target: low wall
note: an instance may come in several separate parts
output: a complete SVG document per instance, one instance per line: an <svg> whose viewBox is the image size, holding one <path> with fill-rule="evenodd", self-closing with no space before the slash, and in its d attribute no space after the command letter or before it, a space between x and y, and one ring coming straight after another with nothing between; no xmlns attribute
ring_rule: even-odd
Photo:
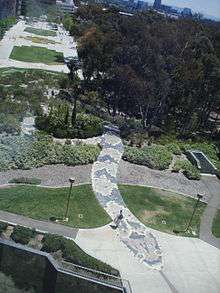
<svg viewBox="0 0 220 293"><path fill-rule="evenodd" d="M13 242L0 239L0 271L6 275L11 277L17 288L25 290L34 290L30 292L41 293L71 293L75 292L80 293L114 293L127 292L125 288L108 284L100 280L83 276L73 272L62 269L52 257L51 255Z"/></svg>

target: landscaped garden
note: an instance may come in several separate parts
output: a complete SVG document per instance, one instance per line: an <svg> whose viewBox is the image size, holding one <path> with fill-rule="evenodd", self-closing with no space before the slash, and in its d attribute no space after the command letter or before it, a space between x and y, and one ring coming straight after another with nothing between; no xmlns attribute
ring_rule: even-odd
<svg viewBox="0 0 220 293"><path fill-rule="evenodd" d="M217 211L212 224L212 232L215 237L220 238L220 209Z"/></svg>
<svg viewBox="0 0 220 293"><path fill-rule="evenodd" d="M47 188L32 186L14 186L10 188L0 189L0 209L17 214L23 215L35 219L48 221L53 218L63 219L65 213L68 196L69 188ZM74 186L72 190L68 214L69 220L65 225L81 228L92 228L105 225L111 221L109 217L97 201L90 185L81 185L79 186Z"/></svg>
<svg viewBox="0 0 220 293"><path fill-rule="evenodd" d="M46 38L38 37L27 36L23 38L34 43L47 44L59 44L58 42L51 40L50 40Z"/></svg>
<svg viewBox="0 0 220 293"><path fill-rule="evenodd" d="M106 264L99 260L87 254L72 240L67 239L61 236L47 233L45 234L40 233L33 229L28 228L21 226L12 226L4 222L0 222L0 237L2 236L5 238L24 245L49 253L53 254L55 257L55 254L61 252L61 257L59 257L59 261L60 265L63 260L69 262L69 264L79 265L84 267L114 275L119 276L119 271ZM78 270L73 266L68 266L73 270ZM97 277L100 275L93 272L93 276ZM81 273L88 274L86 270L85 271L81 270ZM38 235L43 237L37 238ZM10 230L6 229L10 226Z"/></svg>
<svg viewBox="0 0 220 293"><path fill-rule="evenodd" d="M46 48L41 47L29 46L15 46L12 51L11 56L10 54L10 59L26 62L40 63L44 63L48 65L63 64L64 60L63 53L57 52L54 50L50 50Z"/></svg>
<svg viewBox="0 0 220 293"><path fill-rule="evenodd" d="M173 230L184 231L191 216L196 200L192 198L159 189L153 189L147 187L120 185L120 190L123 198L126 204L131 211L141 222L147 226L164 232L173 234ZM23 185L0 189L0 209L10 212L23 215L31 218L48 221L52 218L62 219L64 216L69 188L46 188L34 186L25 186ZM65 225L82 228L91 228L105 225L111 221L109 217L102 208L97 201L90 185L73 186L68 215L69 221ZM179 234L186 236L198 236L200 223L200 218L206 206L205 203L200 202L193 220L192 225L187 233Z"/></svg>
<svg viewBox="0 0 220 293"><path fill-rule="evenodd" d="M159 189L148 188L148 187L119 185L119 187L123 198L127 206L130 210L141 222L147 226L160 231L172 234L174 234L173 230L184 231L191 217L196 200L192 198ZM199 233L200 219L205 208L207 204L200 202L199 206L196 211L192 224L189 230L185 233L181 233L178 235L189 236L194 236L198 237Z"/></svg>
<svg viewBox="0 0 220 293"><path fill-rule="evenodd" d="M55 31L48 30L35 28L31 27L26 27L24 31L29 33L43 36L50 36L55 37L57 35Z"/></svg>

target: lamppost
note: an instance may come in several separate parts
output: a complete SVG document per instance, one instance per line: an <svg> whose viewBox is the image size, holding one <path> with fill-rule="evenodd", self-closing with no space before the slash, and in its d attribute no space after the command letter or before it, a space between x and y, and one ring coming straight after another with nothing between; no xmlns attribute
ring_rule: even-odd
<svg viewBox="0 0 220 293"><path fill-rule="evenodd" d="M75 178L69 178L70 186L68 196L67 204L65 213L64 220L65 221L67 222L68 220L68 214L70 199L72 188L74 181L75 183Z"/></svg>
<svg viewBox="0 0 220 293"><path fill-rule="evenodd" d="M203 195L198 193L197 196L197 200L194 206L194 207L191 217L187 226L185 230L181 231L175 230L174 228L173 232L176 234L180 233L184 233L188 231L190 227L194 216L197 208L201 199L203 198Z"/></svg>

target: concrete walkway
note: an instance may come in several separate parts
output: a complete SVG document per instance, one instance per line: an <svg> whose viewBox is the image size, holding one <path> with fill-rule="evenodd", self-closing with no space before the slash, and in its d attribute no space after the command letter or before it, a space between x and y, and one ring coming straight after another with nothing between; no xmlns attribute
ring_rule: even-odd
<svg viewBox="0 0 220 293"><path fill-rule="evenodd" d="M210 178L205 180L203 177L203 181L206 186L209 190L209 192L212 196L208 203L208 204L202 216L200 227L200 239L220 249L220 238L216 238L212 233L212 226L213 220L218 209L220 209L220 190L219 183L214 180L214 178Z"/></svg>
<svg viewBox="0 0 220 293"><path fill-rule="evenodd" d="M111 265L120 271L122 278L129 280L132 289L132 293L189 293L219 293L220 283L219 274L220 276L220 250L197 238L178 237L150 229L147 229L152 232L158 240L163 253L163 261L164 265L162 270L154 270L140 262L138 259L132 256L128 249L125 249L124 244L118 240L117 234L108 226L95 229L79 230L76 237L75 242L86 252L90 255Z"/></svg>
<svg viewBox="0 0 220 293"><path fill-rule="evenodd" d="M119 239L130 252L137 259L142 263L156 269L161 269L162 265L162 253L155 237L152 232L150 232L129 210L123 200L117 185L117 171L119 162L123 153L123 145L120 137L108 132L103 134L101 142L102 150L97 160L93 165L91 174L92 180L92 186L98 200L102 206L113 220L119 215L120 210L122 210L124 218L120 223L117 232Z"/></svg>
<svg viewBox="0 0 220 293"><path fill-rule="evenodd" d="M41 63L24 62L10 59L10 56L14 46L32 46L45 47L51 50L54 50L58 52L62 52L65 58L77 56L76 44L72 37L68 33L62 26L58 26L58 30L55 37L47 36L47 37L25 32L24 33L25 28L30 26L34 28L43 29L50 29L49 23L39 22L32 25L26 25L25 21L20 21L10 29L10 30L6 32L4 38L0 42L0 68L8 67L12 67L30 69L39 69L52 71L57 72L61 72L68 73L69 71L66 64L49 65ZM46 44L36 43L24 38L28 36L31 37L38 37L47 39L56 42L53 44ZM80 78L82 78L82 73L80 69L78 72Z"/></svg>
<svg viewBox="0 0 220 293"><path fill-rule="evenodd" d="M0 221L6 222L10 224L25 226L26 227L35 229L41 232L55 234L61 235L68 238L75 239L78 231L80 229L73 228L59 224L53 223L51 222L35 220L30 218L15 214L3 211L0 211Z"/></svg>

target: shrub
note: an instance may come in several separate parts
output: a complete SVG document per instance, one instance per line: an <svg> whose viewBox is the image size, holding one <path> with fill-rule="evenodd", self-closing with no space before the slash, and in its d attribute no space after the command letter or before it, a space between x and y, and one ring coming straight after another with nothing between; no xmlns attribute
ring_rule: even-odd
<svg viewBox="0 0 220 293"><path fill-rule="evenodd" d="M77 115L75 128L77 128L78 132L78 138L87 138L100 135L102 134L102 119L101 119L98 117L93 115L89 115L80 113L80 114Z"/></svg>
<svg viewBox="0 0 220 293"><path fill-rule="evenodd" d="M69 165L77 165L93 163L96 159L101 149L97 146L89 145L83 145L81 144L76 146L68 145L63 145L53 142L50 137L46 137L41 135L36 138L32 139L23 139L16 137L12 138L10 137L4 138L1 142L1 135L0 138L0 171L4 171L17 168L20 169L30 169L32 168L50 164L59 164L63 163ZM1 144L2 141L5 144Z"/></svg>
<svg viewBox="0 0 220 293"><path fill-rule="evenodd" d="M0 234L6 230L8 226L8 224L4 222L3 222L0 221Z"/></svg>
<svg viewBox="0 0 220 293"><path fill-rule="evenodd" d="M200 172L199 171L195 166L190 163L191 164L186 165L184 170L183 173L188 179L193 180L200 180L201 176Z"/></svg>
<svg viewBox="0 0 220 293"><path fill-rule="evenodd" d="M58 251L63 249L63 240L64 238L62 236L50 234L46 234L42 240L43 246L41 250L49 253Z"/></svg>
<svg viewBox="0 0 220 293"><path fill-rule="evenodd" d="M63 152L64 163L67 165L73 165L71 166L87 164L92 163L96 160L99 154L100 150L98 146L88 145L72 146L68 145L64 145L63 148Z"/></svg>
<svg viewBox="0 0 220 293"><path fill-rule="evenodd" d="M14 230L11 236L11 237L14 241L25 245L29 242L31 238L35 237L37 233L36 232L34 229L27 228L22 226L16 226L15 225Z"/></svg>
<svg viewBox="0 0 220 293"><path fill-rule="evenodd" d="M62 251L62 255L65 261L72 262L72 263L90 268L112 274L119 275L119 272L108 265L86 254L74 241L70 240L58 235L46 234L42 240L43 244L42 250L48 252L48 253L53 252L60 250Z"/></svg>
<svg viewBox="0 0 220 293"><path fill-rule="evenodd" d="M144 147L143 149L139 149L135 147L125 147L125 151L123 155L123 159L133 163L148 166L149 168L161 170L167 169L172 161L172 154L163 146L151 146L149 147Z"/></svg>
<svg viewBox="0 0 220 293"><path fill-rule="evenodd" d="M167 149L167 150L176 155L181 155L182 152L178 144L176 143L170 143L165 145Z"/></svg>
<svg viewBox="0 0 220 293"><path fill-rule="evenodd" d="M25 184L39 185L41 183L41 179L37 178L20 177L18 178L14 178L9 181L9 183Z"/></svg>
<svg viewBox="0 0 220 293"><path fill-rule="evenodd" d="M199 170L187 160L177 160L174 165L172 170L173 172L177 172L182 171L183 173L188 179L193 180L199 180L201 177Z"/></svg>

